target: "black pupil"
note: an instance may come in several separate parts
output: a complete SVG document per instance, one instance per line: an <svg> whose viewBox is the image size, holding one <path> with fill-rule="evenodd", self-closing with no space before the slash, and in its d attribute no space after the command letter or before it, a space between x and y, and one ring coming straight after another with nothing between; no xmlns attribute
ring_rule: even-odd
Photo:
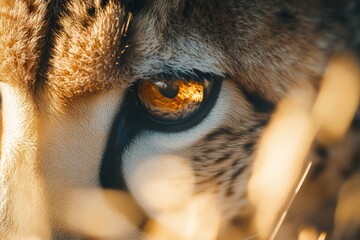
<svg viewBox="0 0 360 240"><path fill-rule="evenodd" d="M169 98L174 98L178 95L179 91L179 85L174 81L171 81L167 82L159 82L156 84L158 87L160 92L164 97Z"/></svg>

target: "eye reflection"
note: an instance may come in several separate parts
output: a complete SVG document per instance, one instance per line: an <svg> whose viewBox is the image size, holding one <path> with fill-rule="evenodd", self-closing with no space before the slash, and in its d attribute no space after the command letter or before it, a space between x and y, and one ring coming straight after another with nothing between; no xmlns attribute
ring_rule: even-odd
<svg viewBox="0 0 360 240"><path fill-rule="evenodd" d="M154 85L158 86L160 92L164 97L169 98L174 98L178 95L179 91L179 86L177 81L173 81L161 82L158 81L154 83L156 84Z"/></svg>
<svg viewBox="0 0 360 240"><path fill-rule="evenodd" d="M158 120L165 121L178 121L189 117L193 114L197 112L203 102L208 96L211 89L212 83L207 80L200 82L192 80L141 80L138 87L138 94L140 102L143 107L150 116Z"/></svg>

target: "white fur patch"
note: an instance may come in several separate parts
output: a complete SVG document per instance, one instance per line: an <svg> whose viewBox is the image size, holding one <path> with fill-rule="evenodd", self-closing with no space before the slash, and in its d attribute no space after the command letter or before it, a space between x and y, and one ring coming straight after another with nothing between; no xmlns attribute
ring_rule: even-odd
<svg viewBox="0 0 360 240"><path fill-rule="evenodd" d="M39 135L40 133L39 154L41 159L42 171L48 185L48 193L51 204L50 209L56 228L77 232L81 232L88 236L99 238L116 238L125 239L129 236L137 236L137 226L141 220L135 220L136 224L132 225L128 218L129 216L121 205L128 206L129 202L121 192L111 192L100 189L99 174L101 162L113 121L119 109L123 94L123 90L118 89L100 95L80 100L67 109L65 113L57 113L51 116L44 112L42 116L45 122L40 126ZM131 206L136 206L133 202Z"/></svg>
<svg viewBox="0 0 360 240"><path fill-rule="evenodd" d="M131 192L139 203L153 218L165 211L181 208L187 205L194 194L194 174L190 160L183 157L186 150L204 137L211 131L215 129L221 125L230 109L233 95L233 90L229 82L225 81L216 104L207 117L199 124L192 128L182 132L172 133L149 131L143 131L133 140L125 150L122 157L123 165L123 172L128 185Z"/></svg>
<svg viewBox="0 0 360 240"><path fill-rule="evenodd" d="M38 174L36 150L37 136L36 126L37 120L32 103L28 98L27 92L0 82L2 101L3 127L1 147L0 172L0 219L1 223L0 228L0 235L7 239L48 239L50 235L50 228L46 213L46 202L44 198L43 180Z"/></svg>

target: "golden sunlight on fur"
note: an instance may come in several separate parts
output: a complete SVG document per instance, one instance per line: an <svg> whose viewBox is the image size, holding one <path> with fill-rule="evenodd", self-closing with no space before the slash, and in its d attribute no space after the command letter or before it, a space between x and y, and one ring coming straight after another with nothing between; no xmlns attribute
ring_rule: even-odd
<svg viewBox="0 0 360 240"><path fill-rule="evenodd" d="M325 240L326 236L326 234L325 232L319 233L315 228L309 227L303 227L300 231L298 240Z"/></svg>
<svg viewBox="0 0 360 240"><path fill-rule="evenodd" d="M314 107L312 115L317 126L321 130L319 133L320 140L329 143L341 140L345 135L355 113L360 99L360 71L359 64L350 55L344 54L334 58L325 72L322 84L322 89L319 94L318 99Z"/></svg>
<svg viewBox="0 0 360 240"><path fill-rule="evenodd" d="M297 96L304 96L296 94L280 102L269 126L262 138L253 176L251 177L249 195L257 209L250 235L245 236L234 229L219 235L221 224L212 197L201 195L190 203L186 209L178 209L171 224L171 216L166 216L168 223L148 220L144 228L147 235L150 239L157 240L171 239L175 240L216 239L275 239L282 222L300 186L304 176L308 171L309 163L304 160L314 138L319 135L321 141L328 143L341 140L349 126L356 109L360 94L360 73L350 55L342 55L334 58L330 64L324 76L321 89L313 108L309 107L307 103ZM68 224L95 238L107 231L107 237L116 236L117 232L113 232L114 228L121 231L124 226L129 230L130 237L137 235L135 229L142 224L145 218L138 206L129 195L118 191L96 190L92 192L88 190L73 192L70 208L66 218ZM356 223L360 222L360 212L350 206L356 206L360 197L360 193L357 187L360 183L360 175L354 175L343 187L340 194L340 203L336 212L336 225L335 234L342 231L345 225ZM300 228L298 240L325 240L326 232L320 232L311 226ZM109 218L114 208L126 215L129 222L113 222ZM110 203L112 209L101 209L96 206L108 206L108 204L98 204L103 201ZM177 232L170 225L181 225L182 232ZM160 188L156 188L156 196L162 196ZM93 218L89 218L88 209L91 209ZM272 183L277 184L269 184L268 178L273 179ZM107 219L101 218L103 214Z"/></svg>
<svg viewBox="0 0 360 240"><path fill-rule="evenodd" d="M89 190L76 190L72 192L69 202L70 203L65 214L64 212L66 224L72 226L73 230L84 232L89 236L96 239L105 237L111 239L125 232L127 236L132 236L135 238L137 232L136 227L140 225L144 220L144 216L139 207L128 193L112 190L97 190L99 189ZM120 220L117 216L117 213L121 213L125 218Z"/></svg>
<svg viewBox="0 0 360 240"><path fill-rule="evenodd" d="M304 99L299 98L299 93L280 102L268 128L263 135L258 154L258 160L254 168L255 170L250 182L249 196L257 208L257 213L254 219L254 233L245 239L274 239L287 212L310 166L305 158L313 140L318 136L324 141L329 142L340 141L348 129L360 98L360 73L355 61L351 56L344 54L333 58L323 78L321 89L315 104L311 109ZM337 227L342 228L346 224L351 224L351 221L360 222L360 212L354 212L350 206L356 206L356 202L360 199L360 192L352 190L359 182L359 176L351 178L344 186L340 196L340 202L336 214ZM210 233L204 238L188 234L187 237L182 237L156 222L150 220L145 228L152 239L161 240L170 239L219 239L216 234L214 221L210 221L208 226L201 229L215 230L212 238ZM298 240L323 240L327 237L325 232L319 232L310 225L299 230ZM221 239L244 239L243 235L235 230L227 234ZM269 177L273 180L277 184L269 184ZM193 227L193 234L199 230ZM189 232L188 228L183 230Z"/></svg>
<svg viewBox="0 0 360 240"><path fill-rule="evenodd" d="M7 5L12 1L10 0L1 0L0 3L0 7L2 7Z"/></svg>
<svg viewBox="0 0 360 240"><path fill-rule="evenodd" d="M257 207L257 213L254 224L263 239L274 239L277 229L276 224L280 223L300 185L303 172L298 169L305 169L308 164L305 160L306 155L314 138L318 134L323 141L341 141L350 125L360 99L360 72L352 56L342 55L334 58L330 64L324 76L321 89L314 107L310 111L290 97L279 104L278 109L262 139L252 179L250 181L250 197ZM277 184L268 186L270 177ZM299 239L307 239L301 233Z"/></svg>
<svg viewBox="0 0 360 240"><path fill-rule="evenodd" d="M353 206L358 206L360 197L360 188L359 190L360 182L360 174L358 173L350 178L343 186L340 192L339 200L339 204L335 214L335 237L340 238L342 232L346 231L347 226L356 226L356 224L360 222L360 208Z"/></svg>
<svg viewBox="0 0 360 240"><path fill-rule="evenodd" d="M0 240L83 240L355 240L360 233L360 68L360 4L357 0L341 1L248 1L122 0L0 0Z"/></svg>

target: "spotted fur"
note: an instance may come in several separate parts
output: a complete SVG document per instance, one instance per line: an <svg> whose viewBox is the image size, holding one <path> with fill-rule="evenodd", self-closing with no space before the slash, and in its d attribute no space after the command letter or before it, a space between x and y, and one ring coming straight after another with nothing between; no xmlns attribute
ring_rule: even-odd
<svg viewBox="0 0 360 240"><path fill-rule="evenodd" d="M0 0L0 82L2 101L2 133L0 171L0 239L26 239L32 237L43 239L89 238L110 239L146 239L146 233L141 233L141 224L150 219L161 223L185 239L203 239L200 225L212 218L213 209L221 221L240 229L250 222L256 207L249 201L247 186L255 159L259 141L279 101L290 93L297 91L306 93L305 102L312 107L323 72L333 55L340 52L350 52L356 57L360 57L360 4L355 0L268 1L206 0L46 0ZM117 173L125 179L128 193L101 188L100 172L103 157L115 119L121 110L127 91L137 80L168 75L178 78L202 75L223 79L218 99L210 112L199 124L183 131L167 132L143 128L129 140L121 155L121 167ZM356 239L358 225L341 228L332 225L339 189L350 179L355 179L359 166L359 120L357 115L345 142L330 147L316 141L308 157L314 161L314 166L287 219L289 230L306 223L335 234L338 238ZM199 216L198 229L192 238L180 226L188 226L189 217L178 213L190 211L194 205ZM131 205L139 213L137 217L131 217L126 207ZM330 215L325 222L317 219L325 214ZM296 228L290 233L293 238L297 232ZM174 223L168 219L178 216Z"/></svg>

